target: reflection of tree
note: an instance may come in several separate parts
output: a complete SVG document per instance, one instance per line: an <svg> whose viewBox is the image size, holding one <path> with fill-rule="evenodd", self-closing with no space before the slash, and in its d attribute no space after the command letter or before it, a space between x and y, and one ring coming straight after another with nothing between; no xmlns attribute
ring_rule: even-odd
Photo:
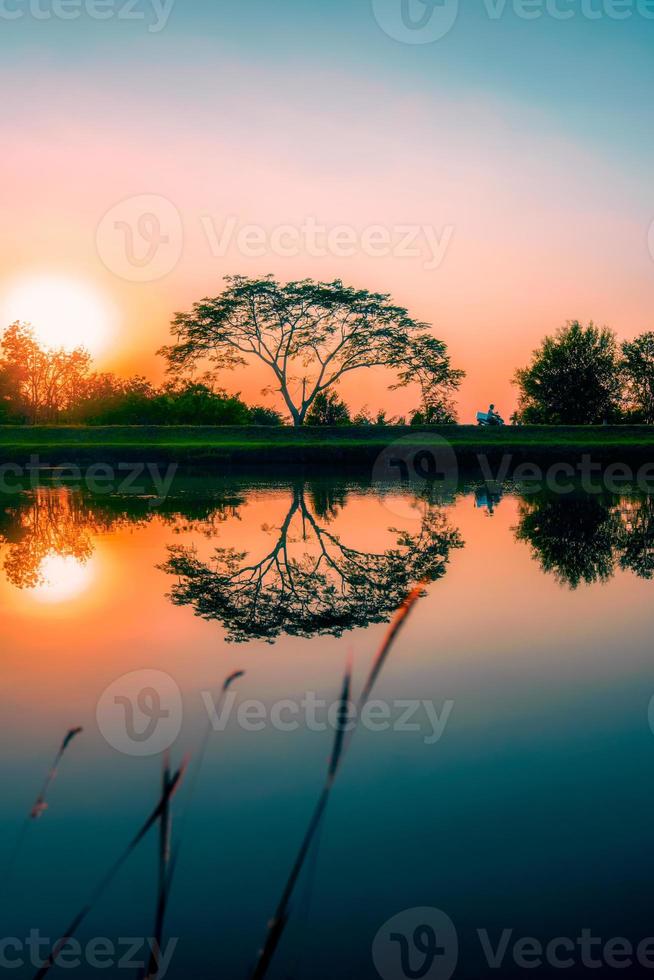
<svg viewBox="0 0 654 980"><path fill-rule="evenodd" d="M618 499L597 494L559 497L549 495L520 502L520 523L516 530L516 538L529 544L533 554L545 572L552 573L560 583L575 589L582 583L606 582L614 575L616 568L632 571L641 578L654 578L654 504L651 498Z"/></svg>
<svg viewBox="0 0 654 980"><path fill-rule="evenodd" d="M288 510L266 555L256 561L248 561L248 554L232 548L217 548L210 563L203 562L192 548L172 547L164 570L179 577L170 597L176 605L191 605L199 617L224 623L230 639L240 642L259 637L271 642L282 633L306 637L318 634L340 635L346 630L387 620L418 581L434 581L444 574L451 549L463 546L459 534L448 525L442 510L426 507L416 533L392 529L395 546L380 553L371 553L347 546L328 526L340 500L312 492L312 506L308 505L303 488L293 489Z"/></svg>
<svg viewBox="0 0 654 980"><path fill-rule="evenodd" d="M622 569L631 570L640 578L649 579L654 578L654 498L646 497L641 499L624 501L621 508L622 527L620 565Z"/></svg>
<svg viewBox="0 0 654 980"><path fill-rule="evenodd" d="M19 588L33 588L43 581L41 567L45 558L51 554L73 558L84 564L91 556L93 549L90 535L97 527L98 519L79 496L70 494L65 491L36 490L33 494L21 498L17 504L3 509L0 513L0 541L10 545L4 563L4 569L10 582Z"/></svg>
<svg viewBox="0 0 654 980"><path fill-rule="evenodd" d="M23 589L34 588L43 582L42 566L45 559L51 555L74 559L83 564L89 560L93 552L93 537L121 526L144 524L156 519L172 524L176 530L196 530L207 535L212 534L228 513L234 514L243 499L236 497L223 499L209 496L178 499L170 498L154 509L147 497L108 496L99 498L80 491L61 488L54 489L42 487L21 495L0 509L0 545L8 546L3 566L8 579L16 587Z"/></svg>

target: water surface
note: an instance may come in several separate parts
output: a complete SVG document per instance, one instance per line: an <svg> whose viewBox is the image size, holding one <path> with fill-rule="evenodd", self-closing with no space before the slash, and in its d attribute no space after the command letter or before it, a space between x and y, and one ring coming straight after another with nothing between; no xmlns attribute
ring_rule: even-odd
<svg viewBox="0 0 654 980"><path fill-rule="evenodd" d="M338 697L348 656L353 656L353 697L357 697L396 608L418 582L425 589L379 678L373 697L386 703L427 700L447 723L438 740L422 713L416 731L358 729L340 771L318 843L298 885L292 915L270 977L376 978L370 947L380 927L400 911L428 905L444 911L456 925L461 949L457 977L492 975L482 960L476 930L542 938L577 937L585 927L604 940L623 935L636 943L654 932L650 899L654 826L654 739L647 720L653 677L654 501L637 494L552 497L472 486L444 500L401 493L396 489L325 481L261 482L193 479L182 483L164 504L140 497L92 497L77 491L41 488L5 499L0 510L0 606L3 626L1 860L6 863L64 732L83 725L61 764L44 817L30 826L2 904L3 936L26 937L31 927L52 938L59 934L150 811L160 790L162 755L137 756L119 751L102 736L95 712L105 690L125 674L146 669L167 673L183 696L183 727L172 748L173 763L196 750L207 718L202 692L218 692L227 674L242 669L236 701L301 702L309 693L332 704ZM190 807L165 933L179 939L168 977L245 977L251 969L323 783L334 731L246 729L232 715L225 731L212 736ZM80 931L80 939L152 936L157 880L157 838L151 834L131 859ZM190 784L188 778L174 801L174 832L180 831ZM501 976L525 973L505 962ZM97 974L125 976L117 967ZM68 975L97 975L88 967Z"/></svg>

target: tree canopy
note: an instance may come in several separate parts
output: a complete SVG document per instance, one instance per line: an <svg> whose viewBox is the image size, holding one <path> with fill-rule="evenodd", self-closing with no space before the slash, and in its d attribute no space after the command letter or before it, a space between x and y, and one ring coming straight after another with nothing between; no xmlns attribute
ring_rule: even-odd
<svg viewBox="0 0 654 980"><path fill-rule="evenodd" d="M70 351L60 349L49 352L39 345L30 326L16 322L6 330L0 342L0 374L3 378L0 383L6 415L24 419L32 423L56 421L60 415L72 406L90 369L90 354L81 348Z"/></svg>
<svg viewBox="0 0 654 980"><path fill-rule="evenodd" d="M171 328L178 342L162 349L172 371L190 370L205 362L217 370L234 369L256 358L269 368L272 389L279 393L295 425L303 425L317 398L334 387L344 376L361 369L377 367L393 368L398 379L396 387L418 384L424 408L449 400L465 374L452 368L446 345L431 334L427 325L412 319L404 308L392 304L390 296L345 286L340 280L324 283L307 280L279 284L271 275L260 279L229 275L223 293L195 304L190 312L176 314Z"/></svg>
<svg viewBox="0 0 654 980"><path fill-rule="evenodd" d="M628 405L633 414L640 420L648 424L654 423L654 332L649 332L641 335L630 342L623 342L622 347L622 367L625 385L625 393Z"/></svg>
<svg viewBox="0 0 654 980"><path fill-rule="evenodd" d="M622 388L617 340L614 333L607 328L600 328L591 323L586 327L576 321L571 321L554 336L546 337L538 350L534 352L531 365L516 372L514 381L520 392L518 417L522 422L536 424L569 425L599 424L619 417Z"/></svg>

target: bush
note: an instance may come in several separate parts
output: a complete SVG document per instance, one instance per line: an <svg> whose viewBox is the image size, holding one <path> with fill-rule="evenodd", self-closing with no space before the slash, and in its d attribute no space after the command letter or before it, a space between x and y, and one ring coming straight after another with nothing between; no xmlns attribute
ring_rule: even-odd
<svg viewBox="0 0 654 980"><path fill-rule="evenodd" d="M348 407L338 396L335 392L321 392L316 398L306 417L306 424L310 426L343 426L352 424Z"/></svg>

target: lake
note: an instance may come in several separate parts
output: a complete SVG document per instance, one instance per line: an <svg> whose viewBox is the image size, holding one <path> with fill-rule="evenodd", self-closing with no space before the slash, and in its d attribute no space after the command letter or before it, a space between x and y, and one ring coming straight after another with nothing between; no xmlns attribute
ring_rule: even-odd
<svg viewBox="0 0 654 980"><path fill-rule="evenodd" d="M31 929L52 942L63 932L158 803L167 748L172 773L189 757L178 791L170 798L174 867L164 931L168 978L250 976L321 793L342 725L344 679L351 663L347 731L327 804L294 884L285 928L267 975L277 978L461 977L543 975L565 961L575 974L630 954L654 965L651 896L654 844L654 739L648 714L654 687L654 499L627 488L621 493L549 495L504 487L464 486L444 496L355 480L190 477L179 478L166 501L135 495L96 495L49 485L4 497L0 511L0 604L3 622L1 779L2 892L3 957L23 964L12 976L34 976L27 945ZM153 936L161 853L162 817L119 869L77 932L85 963L70 976L138 976L144 939ZM421 583L423 592L406 617L364 705L360 697L398 606ZM25 823L64 736L78 725L43 796L40 817ZM221 700L224 679L239 671Z"/></svg>

